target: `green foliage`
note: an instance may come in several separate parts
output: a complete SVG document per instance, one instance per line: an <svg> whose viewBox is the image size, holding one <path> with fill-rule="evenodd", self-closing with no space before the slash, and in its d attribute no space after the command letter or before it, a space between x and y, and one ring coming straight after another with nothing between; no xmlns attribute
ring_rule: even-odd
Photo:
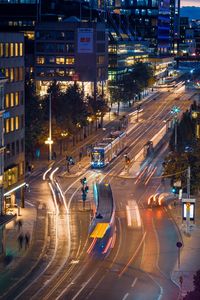
<svg viewBox="0 0 200 300"><path fill-rule="evenodd" d="M141 62L137 62L133 67L133 69L130 73L124 74L122 78L116 81L113 81L109 82L109 86L108 87L110 94L112 103L118 103L120 106L120 102L130 102L136 95L140 95L141 92L145 89L153 85L155 81L152 68L148 65Z"/></svg>
<svg viewBox="0 0 200 300"><path fill-rule="evenodd" d="M103 124L103 118L106 113L107 111L108 113L109 108L106 101L102 96L103 95L98 95L96 100L95 101L94 97L90 96L87 98L87 110L90 116L91 116L95 119L97 119L99 116L101 119L101 127Z"/></svg>
<svg viewBox="0 0 200 300"><path fill-rule="evenodd" d="M191 192L194 193L199 191L200 173L200 140L195 138L195 121L191 117L191 111L186 111L183 115L181 120L178 126L177 151L178 152L174 152L174 132L171 138L170 143L170 147L172 151L165 159L164 168L164 175L168 175L172 174L170 177L172 183L179 179L182 181L182 188L186 187L186 172L182 172L190 166L191 168ZM185 152L185 146L189 146L191 150L189 152Z"/></svg>
<svg viewBox="0 0 200 300"><path fill-rule="evenodd" d="M185 147L191 145L195 137L195 123L193 119L192 121L191 115L189 111L186 111L183 115L181 120L179 124L177 124L177 151L179 152L184 151ZM174 143L175 137L174 139L175 132L175 128L170 139L170 148L173 152L174 148Z"/></svg>
<svg viewBox="0 0 200 300"><path fill-rule="evenodd" d="M189 165L188 158L188 153L178 153L170 152L168 156L165 158L165 162L163 166L164 167L164 171L163 175L165 176L172 175L170 176L172 184L172 186L174 181L180 180L182 181L182 185L185 186L186 184L186 171Z"/></svg>
<svg viewBox="0 0 200 300"><path fill-rule="evenodd" d="M38 96L36 95L36 91L34 83L32 81L28 81L25 85L25 129L26 127L25 136L25 144L26 154L30 154L34 155L35 148L39 145L41 137L43 136L44 132L43 121L44 117L44 113L42 109L42 105L40 100Z"/></svg>
<svg viewBox="0 0 200 300"><path fill-rule="evenodd" d="M200 299L200 271L199 269L193 277L194 290L187 293L187 294L184 298L184 300L195 300Z"/></svg>

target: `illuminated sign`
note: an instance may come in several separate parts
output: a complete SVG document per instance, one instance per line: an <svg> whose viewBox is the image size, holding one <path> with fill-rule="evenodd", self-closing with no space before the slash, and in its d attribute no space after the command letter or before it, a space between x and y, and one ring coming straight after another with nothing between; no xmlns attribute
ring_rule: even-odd
<svg viewBox="0 0 200 300"><path fill-rule="evenodd" d="M195 199L182 199L183 206L182 208L183 220L187 220L187 218L188 216L188 219L194 221L195 215Z"/></svg>
<svg viewBox="0 0 200 300"><path fill-rule="evenodd" d="M78 28L78 53L93 53L93 29L91 28Z"/></svg>

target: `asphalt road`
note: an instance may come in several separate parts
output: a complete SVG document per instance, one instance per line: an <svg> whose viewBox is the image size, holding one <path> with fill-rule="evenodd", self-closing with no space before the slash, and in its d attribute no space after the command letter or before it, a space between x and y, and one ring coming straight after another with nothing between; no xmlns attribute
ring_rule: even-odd
<svg viewBox="0 0 200 300"><path fill-rule="evenodd" d="M118 176L124 167L124 153L128 153L131 160L143 148L145 143L153 137L163 126L165 121L170 115L170 111L173 105L178 105L183 112L191 103L187 100L191 94L186 94L182 88L174 93L163 93L159 98L144 105L144 110L139 117L139 124L132 124L133 130L129 132L127 149L106 168L101 173L88 169L84 175L88 178L90 188L89 201L87 202L85 212L82 208L80 185L80 178L58 178L59 170L55 170L55 165L49 174L55 171L52 180L47 176L52 189L53 198L47 200L51 203L52 211L48 220L48 244L42 258L40 258L38 265L20 285L19 289L15 288L3 299L65 299L69 300L80 299L137 299L154 299L177 299L179 290L170 280L170 275L177 258L175 245L178 235L176 228L164 208L150 208L146 205L148 196L156 191L160 183L158 179L151 179L147 184L140 182L136 185L133 179L125 179ZM90 245L90 241L88 237L88 229L92 216L92 184L98 175L102 180L111 182L116 206L116 241L114 247L107 257L98 258L88 254L87 250ZM137 228L131 228L127 227L126 207L133 199L138 203L143 224ZM57 166L63 165L62 160ZM156 164L160 165L160 158ZM37 180L42 179L38 175ZM57 184L54 182L57 177ZM39 267L41 263L43 268Z"/></svg>

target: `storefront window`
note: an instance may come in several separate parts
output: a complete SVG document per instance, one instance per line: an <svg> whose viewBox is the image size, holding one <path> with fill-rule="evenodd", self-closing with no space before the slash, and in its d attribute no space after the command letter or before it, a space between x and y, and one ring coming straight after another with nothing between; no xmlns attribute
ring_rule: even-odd
<svg viewBox="0 0 200 300"><path fill-rule="evenodd" d="M66 64L74 64L75 60L74 57L70 57L66 58Z"/></svg>

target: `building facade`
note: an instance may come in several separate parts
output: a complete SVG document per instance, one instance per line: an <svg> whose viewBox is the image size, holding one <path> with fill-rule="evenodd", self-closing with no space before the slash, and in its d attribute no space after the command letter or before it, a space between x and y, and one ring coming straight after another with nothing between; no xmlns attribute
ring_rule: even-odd
<svg viewBox="0 0 200 300"><path fill-rule="evenodd" d="M45 87L53 80L59 81L63 84L66 82L93 82L95 83L105 81L108 75L108 40L107 33L105 29L105 24L101 23L80 22L77 18L71 18L62 22L50 23L52 22L41 23L36 26L35 41L35 78L37 81L37 88L46 92Z"/></svg>
<svg viewBox="0 0 200 300"><path fill-rule="evenodd" d="M1 216L3 214L4 198L3 184L4 166L4 117L4 87L6 80L4 75L0 72L0 212Z"/></svg>
<svg viewBox="0 0 200 300"><path fill-rule="evenodd" d="M24 202L23 196L25 161L24 149L25 145L24 137L25 133L24 122L24 37L22 33L16 33L0 32L0 70L5 76L7 80L4 87L5 101L4 110L5 108L4 117L4 142L5 146L4 159L4 191L5 201L4 210L5 212L10 205L14 205L16 201L16 197L22 200L22 207Z"/></svg>

